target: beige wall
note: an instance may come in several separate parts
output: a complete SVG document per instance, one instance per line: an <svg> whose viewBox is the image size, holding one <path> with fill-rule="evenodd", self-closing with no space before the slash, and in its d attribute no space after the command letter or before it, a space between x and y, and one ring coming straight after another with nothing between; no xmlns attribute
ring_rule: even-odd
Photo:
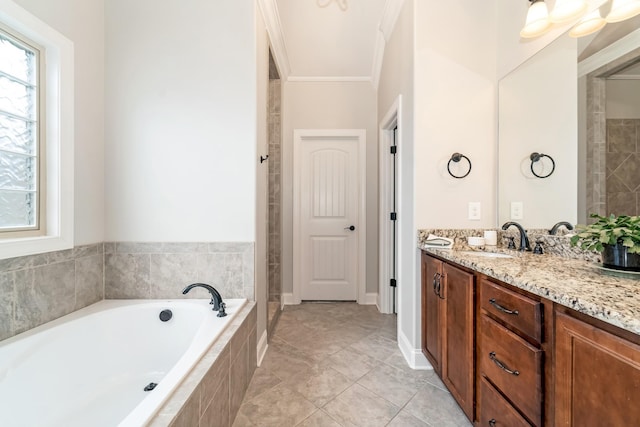
<svg viewBox="0 0 640 427"><path fill-rule="evenodd" d="M117 241L240 241L251 242L255 241L257 100L255 6L254 0L237 0L226 2L166 0L160 5L153 0L110 0L105 3L106 25L106 147L105 154L106 196L106 239Z"/></svg>
<svg viewBox="0 0 640 427"><path fill-rule="evenodd" d="M366 129L366 156L367 180L366 199L367 267L366 274L367 292L377 292L378 269L377 260L378 228L377 211L377 135L376 112L376 95L370 82L284 82L282 119L283 123L282 148L282 249L282 293L287 294L293 293L293 268L292 264L293 236L293 129Z"/></svg>
<svg viewBox="0 0 640 427"><path fill-rule="evenodd" d="M416 273L416 233L414 211L414 156L415 147L414 130L416 125L414 117L414 1L406 0L396 23L393 33L386 44L378 91L378 121L381 122L396 100L401 94L401 122L399 126L400 134L398 161L399 165L398 224L398 271L397 275L398 285L397 291L398 305L398 339L400 347L410 363L415 366L420 357L422 365L426 364L426 359L419 353L420 344L419 340L420 326L419 304L420 298L419 277Z"/></svg>
<svg viewBox="0 0 640 427"><path fill-rule="evenodd" d="M256 150L257 154L254 163L256 171L256 237L255 260L256 264L255 291L255 300L257 304L257 336L259 340L267 331L268 271L268 243L269 197L268 193L269 173L269 163L262 163L258 160L258 156L268 154L268 105L269 83L269 41L264 21L256 6L256 18L255 22L257 83L256 106L257 127Z"/></svg>
<svg viewBox="0 0 640 427"><path fill-rule="evenodd" d="M496 116L497 112L496 93L496 79L495 6L490 2L439 2L426 4L416 1L416 32L415 87L415 166L415 198L416 228L490 228L496 225ZM454 151L468 156L473 166L470 175L463 179L455 179L447 173L447 163ZM481 202L481 221L468 220L468 202ZM455 26L442 16L458 16Z"/></svg>

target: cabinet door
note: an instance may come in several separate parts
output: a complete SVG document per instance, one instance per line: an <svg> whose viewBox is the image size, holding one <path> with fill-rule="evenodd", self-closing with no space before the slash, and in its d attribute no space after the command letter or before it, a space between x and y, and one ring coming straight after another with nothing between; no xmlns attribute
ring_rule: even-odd
<svg viewBox="0 0 640 427"><path fill-rule="evenodd" d="M424 253L422 255L422 348L423 352L430 362L437 373L441 374L441 345L440 322L440 303L441 299L438 295L438 287L443 285L442 274L442 262Z"/></svg>
<svg viewBox="0 0 640 427"><path fill-rule="evenodd" d="M469 419L473 421L474 392L474 284L475 276L449 264L443 264L443 273L445 277L444 297L442 322L445 326L442 330L443 334L442 351L442 379Z"/></svg>
<svg viewBox="0 0 640 427"><path fill-rule="evenodd" d="M583 427L594 426L603 427L636 426L640 425L640 352L640 346L634 344L586 323L558 312L556 316L555 330L556 334L555 368L556 378L555 401L556 427L567 426Z"/></svg>

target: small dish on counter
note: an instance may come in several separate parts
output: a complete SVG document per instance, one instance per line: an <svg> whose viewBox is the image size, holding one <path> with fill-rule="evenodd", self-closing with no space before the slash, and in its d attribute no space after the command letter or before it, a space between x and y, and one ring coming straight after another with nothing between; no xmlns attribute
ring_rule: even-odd
<svg viewBox="0 0 640 427"><path fill-rule="evenodd" d="M477 237L471 236L467 238L467 239L469 246L484 246L485 244L485 238L483 237Z"/></svg>

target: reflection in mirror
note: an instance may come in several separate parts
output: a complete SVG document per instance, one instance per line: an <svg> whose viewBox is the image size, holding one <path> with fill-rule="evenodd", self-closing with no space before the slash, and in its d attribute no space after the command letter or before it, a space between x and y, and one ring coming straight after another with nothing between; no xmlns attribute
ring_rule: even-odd
<svg viewBox="0 0 640 427"><path fill-rule="evenodd" d="M577 91L577 40L567 37L560 37L499 82L499 224L512 220L520 222L525 228L547 229L560 220L576 223L577 217L577 107L576 103ZM554 164L545 158L535 163L535 172L540 176L549 176L543 180L535 176L532 170L531 153L543 153L555 160L555 171L550 175ZM522 202L522 211L512 212L511 206Z"/></svg>
<svg viewBox="0 0 640 427"><path fill-rule="evenodd" d="M580 146L585 153L585 211L580 213L582 218L593 212L602 215L638 215L640 208L640 162L638 133L640 127L640 58L639 40L621 52L627 51L612 61L603 64L580 79L580 100L585 121Z"/></svg>
<svg viewBox="0 0 640 427"><path fill-rule="evenodd" d="M518 221L527 228L547 228L559 221L589 223L589 213L638 215L640 211L640 153L632 150L640 147L640 127L640 16L618 24L610 24L594 35L576 40L564 34L509 74L499 82L499 151L498 225L511 220ZM547 179L537 179L531 174L529 157L532 152L549 154L556 160L556 171ZM522 202L522 218L512 218L512 204L519 206Z"/></svg>

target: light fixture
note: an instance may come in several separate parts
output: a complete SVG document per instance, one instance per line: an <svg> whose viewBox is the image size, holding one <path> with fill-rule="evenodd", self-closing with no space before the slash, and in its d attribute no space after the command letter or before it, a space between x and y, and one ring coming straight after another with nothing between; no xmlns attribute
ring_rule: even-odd
<svg viewBox="0 0 640 427"><path fill-rule="evenodd" d="M539 36L545 33L551 25L548 15L548 11L546 3L542 0L530 0L532 4L530 6L528 10L525 26L523 28L520 32L520 36L523 38L531 38Z"/></svg>
<svg viewBox="0 0 640 427"><path fill-rule="evenodd" d="M600 10L596 9L586 15L570 30L569 35L574 38L581 37L597 32L605 26L607 22L601 15Z"/></svg>
<svg viewBox="0 0 640 427"><path fill-rule="evenodd" d="M549 15L549 20L553 23L560 24L569 22L578 18L586 11L588 6L586 0L556 0L555 6Z"/></svg>
<svg viewBox="0 0 640 427"><path fill-rule="evenodd" d="M612 0L611 9L609 13L605 18L608 23L613 23L622 21L630 18L640 14L640 0Z"/></svg>

